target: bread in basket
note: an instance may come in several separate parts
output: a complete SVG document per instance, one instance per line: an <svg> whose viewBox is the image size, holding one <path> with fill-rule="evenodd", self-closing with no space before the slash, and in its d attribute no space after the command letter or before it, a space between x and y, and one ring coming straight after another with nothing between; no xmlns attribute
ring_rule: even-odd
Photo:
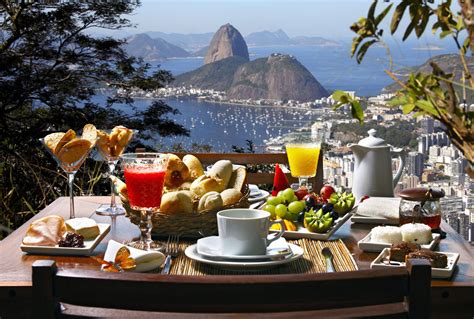
<svg viewBox="0 0 474 319"><path fill-rule="evenodd" d="M162 198L160 210L152 216L153 228L152 233L159 236L178 235L182 237L199 237L217 234L217 224L216 215L219 210L231 208L244 208L249 207L248 197L249 189L246 180L246 171L244 167L234 167L230 161L222 160L215 163L209 171L205 173L199 159L192 155L185 155L182 160L174 154L170 154L169 162L165 177L165 190ZM140 211L131 209L128 199L126 188L126 184L116 177L112 176L116 189L126 210L126 215L133 223L138 225L140 220Z"/></svg>

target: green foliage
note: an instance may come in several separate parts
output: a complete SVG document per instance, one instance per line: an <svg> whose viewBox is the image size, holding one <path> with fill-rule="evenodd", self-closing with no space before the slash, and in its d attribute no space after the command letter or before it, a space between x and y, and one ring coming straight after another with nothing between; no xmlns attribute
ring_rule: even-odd
<svg viewBox="0 0 474 319"><path fill-rule="evenodd" d="M335 110L340 107L344 105L349 104L351 107L351 111L352 117L358 120L360 124L363 124L364 120L364 114L363 109L360 103L357 99L350 96L350 95L343 91L337 90L332 95L333 99L339 102L333 106L334 111Z"/></svg>
<svg viewBox="0 0 474 319"><path fill-rule="evenodd" d="M430 61L431 73L411 73L405 83L396 77L390 70L386 72L403 88L397 92L397 97L390 103L394 106L401 106L405 114L411 113L415 116L428 115L442 123L453 144L459 148L471 165L467 170L471 177L474 177L474 128L473 123L474 113L467 109L463 110L459 105L459 99L455 90L454 75L443 71L436 62ZM394 34L399 28L403 16L408 11L410 18L410 22L403 34L404 41L415 31L415 35L419 38L425 32L431 17L435 21L431 27L433 33L439 32L439 37L443 39L449 36L456 44L459 50L459 56L463 66L463 78L468 79L471 92L474 88L474 80L465 56L470 45L470 38L474 33L472 29L467 34L463 18L470 21L472 17L473 3L465 2L462 7L464 17L456 14L452 10L452 0L437 2L426 0L401 0L394 10L391 23L391 33ZM358 35L353 40L352 55L356 54L359 63L369 47L375 43L382 41L381 37L383 30L379 28L379 24L391 9L392 4L388 5L376 18L374 14L377 4L377 0L375 0L369 9L367 18L362 18L350 28ZM366 45L358 46L364 40ZM474 53L474 47L470 48Z"/></svg>
<svg viewBox="0 0 474 319"><path fill-rule="evenodd" d="M128 56L122 47L123 41L108 37L94 38L87 31L92 28L118 29L131 25L124 15L131 14L138 4L116 1L67 1L46 8L36 2L6 0L0 2L0 22L2 26L2 36L0 40L0 153L0 224L14 229L58 196L66 194L66 178L57 168L56 164L37 140L52 131L80 130L85 123L93 123L99 128L110 128L116 125L122 125L140 130L139 139L148 140L157 135L188 135L188 131L169 118L179 112L160 101L156 101L146 110L137 110L129 94L134 87L146 90L161 88L172 79L169 72L161 70L150 73L150 66L139 59ZM108 194L108 181L100 178L104 168L100 163L89 160L77 175L75 194ZM98 87L121 89L124 94L110 96L104 104L95 103L93 98ZM127 113L114 108L114 103L122 103L129 106ZM141 145L136 142L132 147Z"/></svg>

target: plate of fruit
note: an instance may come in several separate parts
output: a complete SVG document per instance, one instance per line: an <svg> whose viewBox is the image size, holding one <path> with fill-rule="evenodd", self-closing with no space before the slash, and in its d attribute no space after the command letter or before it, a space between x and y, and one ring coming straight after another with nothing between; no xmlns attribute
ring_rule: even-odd
<svg viewBox="0 0 474 319"><path fill-rule="evenodd" d="M320 194L310 193L303 187L295 191L290 188L278 192L276 196L272 196L268 197L266 203L260 208L270 213L272 219L283 219L285 226L285 231L283 236L289 239L306 238L321 240L327 240L351 217L354 210L355 198L351 193L341 192L336 192L333 187L326 185L321 189ZM272 230L279 230L280 225L277 224L272 226Z"/></svg>

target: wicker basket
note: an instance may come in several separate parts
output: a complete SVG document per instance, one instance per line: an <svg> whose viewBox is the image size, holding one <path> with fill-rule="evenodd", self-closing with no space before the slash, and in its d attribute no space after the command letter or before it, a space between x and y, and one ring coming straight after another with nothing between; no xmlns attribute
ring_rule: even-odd
<svg viewBox="0 0 474 319"><path fill-rule="evenodd" d="M222 207L218 210L213 210L197 213L197 200L194 204L195 208L195 212L188 214L176 214L170 215L166 214L162 214L158 212L153 215L152 219L153 225L152 234L156 236L160 236L179 235L180 237L195 238L206 236L215 235L218 233L217 228L217 220L216 216L218 211L225 209L236 208L248 208L249 204L248 200L250 191L249 190L248 185L245 185L243 190L244 196L235 204ZM140 220L140 211L131 209L128 201L121 197L123 206L126 210L126 215L132 223L138 225Z"/></svg>

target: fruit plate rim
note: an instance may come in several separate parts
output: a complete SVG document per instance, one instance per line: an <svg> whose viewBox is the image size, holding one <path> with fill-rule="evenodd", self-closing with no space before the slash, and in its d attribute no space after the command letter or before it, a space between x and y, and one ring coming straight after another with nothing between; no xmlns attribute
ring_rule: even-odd
<svg viewBox="0 0 474 319"><path fill-rule="evenodd" d="M321 240L327 240L348 220L352 217L353 212L355 208L353 208L342 217L338 219L334 225L328 232L324 233L318 233L310 232L300 223L295 223L297 227L297 231L289 231L285 230L283 236L288 239L296 239L303 238Z"/></svg>
<svg viewBox="0 0 474 319"><path fill-rule="evenodd" d="M381 252L383 249L392 247L390 246L392 245L388 243L374 242L370 242L370 238L372 231L370 231L364 238L358 241L358 247L362 250L366 252ZM421 248L426 249L433 250L440 241L440 234L436 233L433 233L433 238L431 242L427 244L421 245L420 244Z"/></svg>
<svg viewBox="0 0 474 319"><path fill-rule="evenodd" d="M97 223L100 232L98 236L91 240L85 240L84 243L85 247L79 248L75 247L41 246L37 246L27 245L21 244L20 247L22 251L28 254L67 255L66 256L90 256L96 247L110 231L110 224L104 223Z"/></svg>
<svg viewBox="0 0 474 319"><path fill-rule="evenodd" d="M453 274L460 256L460 253L450 252L436 252L438 253L446 255L448 259L448 268L432 268L432 278L446 279L450 278ZM405 262L395 262L398 264L387 264L383 262L384 258L388 257L390 249L388 248L384 248L374 261L371 263L370 267L371 269L382 268L405 267Z"/></svg>

